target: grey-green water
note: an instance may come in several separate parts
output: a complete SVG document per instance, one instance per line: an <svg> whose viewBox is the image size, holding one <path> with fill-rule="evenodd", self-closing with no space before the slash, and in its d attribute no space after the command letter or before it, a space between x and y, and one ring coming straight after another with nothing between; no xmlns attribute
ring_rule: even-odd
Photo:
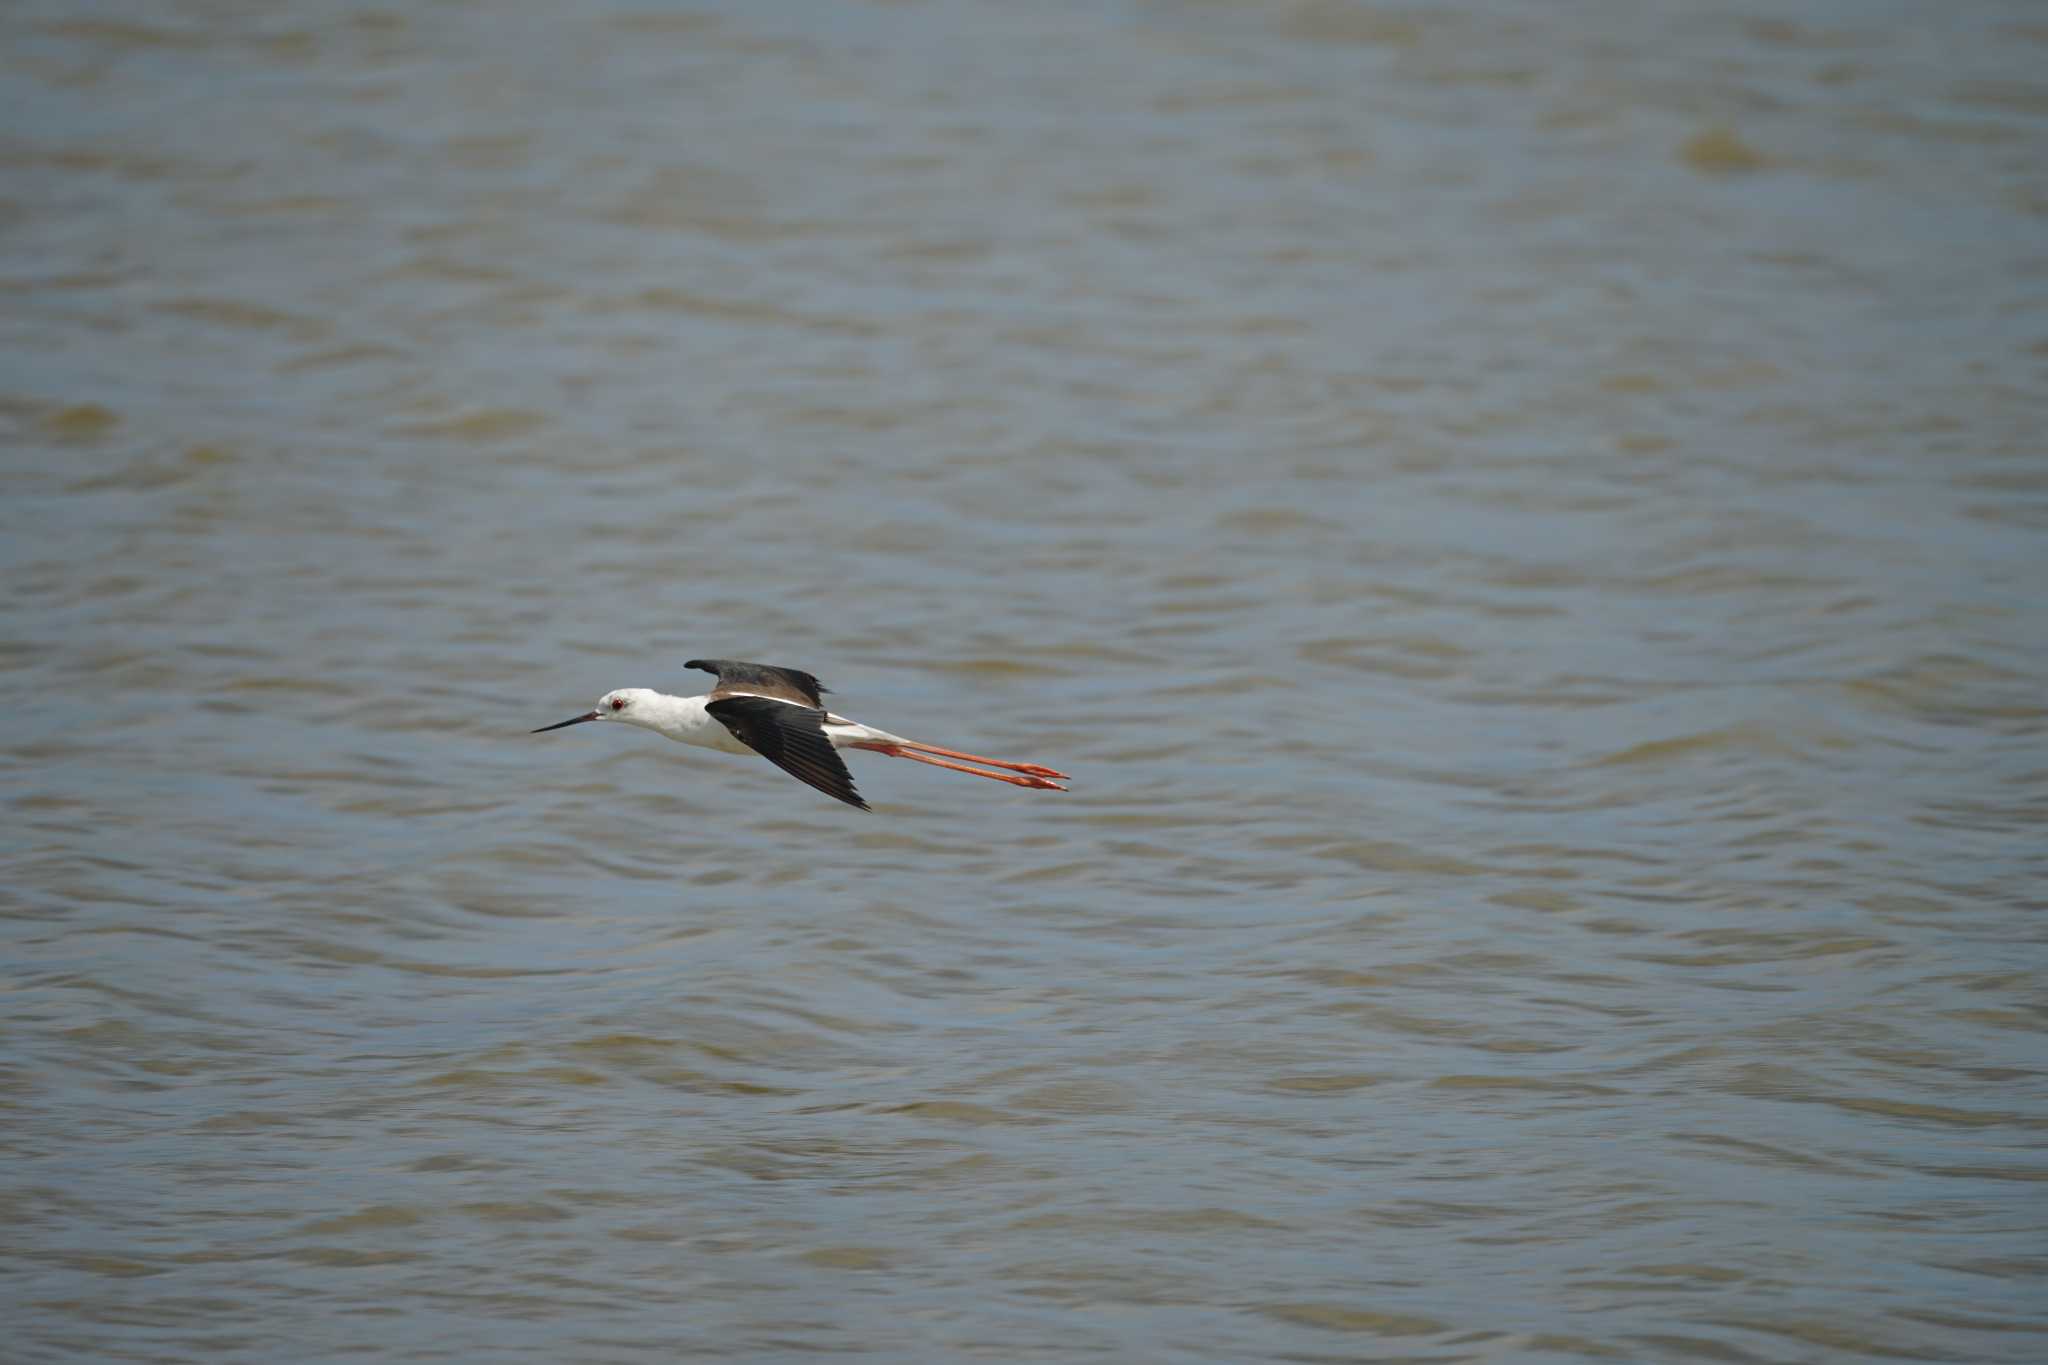
<svg viewBox="0 0 2048 1365"><path fill-rule="evenodd" d="M2033 3L1095 4L41 4L9 10L0 75L0 414L4 459L0 1285L8 1360L671 1359L2036 1361L2048 1353L2047 743L2048 17ZM528 737L618 684L696 691L695 654L813 668L848 714L938 742L1047 761L1076 776L1066 797L862 757L863 817L756 763L599 728Z"/></svg>

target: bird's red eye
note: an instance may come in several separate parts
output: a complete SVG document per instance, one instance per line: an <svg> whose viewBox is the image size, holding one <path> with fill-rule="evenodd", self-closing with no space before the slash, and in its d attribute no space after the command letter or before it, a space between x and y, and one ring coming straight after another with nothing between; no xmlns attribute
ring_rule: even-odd
<svg viewBox="0 0 2048 1365"><path fill-rule="evenodd" d="M626 703L623 698L613 698L611 701L611 707L615 712L623 709Z"/></svg>

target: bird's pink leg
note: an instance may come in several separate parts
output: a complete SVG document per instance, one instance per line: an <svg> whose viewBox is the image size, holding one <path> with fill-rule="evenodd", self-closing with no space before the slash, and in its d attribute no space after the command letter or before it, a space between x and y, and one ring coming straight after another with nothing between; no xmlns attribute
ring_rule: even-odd
<svg viewBox="0 0 2048 1365"><path fill-rule="evenodd" d="M906 744L874 742L861 742L848 746L924 763L1024 787L1065 791L1058 783L1037 775L1013 776L1007 773L993 772L914 751ZM1050 774L1050 769L1039 769Z"/></svg>
<svg viewBox="0 0 2048 1365"><path fill-rule="evenodd" d="M1042 765L991 758L914 741L900 741L903 748L954 759L959 759L1040 777L1063 778L1069 776L1055 769Z"/></svg>

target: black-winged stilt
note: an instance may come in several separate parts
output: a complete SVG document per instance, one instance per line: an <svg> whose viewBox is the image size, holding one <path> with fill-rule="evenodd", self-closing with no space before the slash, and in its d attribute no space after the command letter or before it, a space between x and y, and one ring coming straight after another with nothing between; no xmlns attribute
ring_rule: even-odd
<svg viewBox="0 0 2048 1365"><path fill-rule="evenodd" d="M829 712L820 697L827 690L808 672L741 661L700 659L687 661L685 667L713 673L719 681L709 694L681 698L645 688L620 688L606 693L591 712L530 732L537 734L591 721L618 720L656 732L676 741L733 753L757 753L800 780L851 806L867 810L837 749L868 750L1030 788L1067 790L1054 780L1067 775L1042 765L990 758L913 741Z"/></svg>

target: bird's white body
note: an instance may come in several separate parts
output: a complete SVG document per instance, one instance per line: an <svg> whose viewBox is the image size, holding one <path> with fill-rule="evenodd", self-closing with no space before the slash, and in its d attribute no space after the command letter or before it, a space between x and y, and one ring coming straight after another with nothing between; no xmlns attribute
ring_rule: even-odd
<svg viewBox="0 0 2048 1365"><path fill-rule="evenodd" d="M595 713L602 719L614 719L650 730L678 742L735 754L748 754L754 752L707 710L711 695L679 697L644 688L618 688L601 699ZM901 737L827 712L823 731L836 749L863 743L904 743ZM785 705L797 705L780 698L766 698ZM627 704L614 708L614 699Z"/></svg>

